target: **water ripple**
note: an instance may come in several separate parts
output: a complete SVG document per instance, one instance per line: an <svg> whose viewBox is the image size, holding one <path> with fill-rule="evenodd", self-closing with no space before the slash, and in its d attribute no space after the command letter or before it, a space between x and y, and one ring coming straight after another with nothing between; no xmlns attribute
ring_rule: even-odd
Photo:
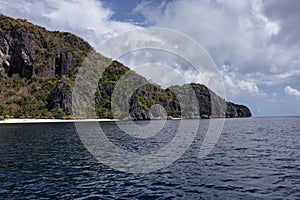
<svg viewBox="0 0 300 200"><path fill-rule="evenodd" d="M248 119L232 119L226 120L225 127L218 143L211 153L200 161L197 156L208 123L204 119L194 142L186 153L178 160L170 166L155 172L147 174L131 174L123 172L118 172L102 164L93 158L81 143L73 124L7 125L0 126L0 199L203 199L300 199L300 139L298 130L300 130L300 118L252 118ZM169 129L162 133L157 138L153 137L147 142L140 140L131 140L127 143L129 138L118 134L117 126L113 123L108 122L103 124L110 139L123 148L144 154L163 146L173 138L175 129ZM176 128L176 121L172 122Z"/></svg>

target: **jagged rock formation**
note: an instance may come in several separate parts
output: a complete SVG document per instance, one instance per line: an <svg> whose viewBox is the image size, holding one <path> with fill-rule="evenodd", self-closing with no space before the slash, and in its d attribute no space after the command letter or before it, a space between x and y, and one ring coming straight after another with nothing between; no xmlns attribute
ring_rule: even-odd
<svg viewBox="0 0 300 200"><path fill-rule="evenodd" d="M69 76L73 69L81 62L88 52L92 49L91 46L80 38L70 33L60 32L51 32L41 27L33 25L25 20L15 20L2 15L0 15L0 22L1 26L0 33L0 65L8 76L12 76L14 74L19 74L20 77L29 79L35 76L43 77L47 78L55 76Z"/></svg>
<svg viewBox="0 0 300 200"><path fill-rule="evenodd" d="M78 68L84 60L88 53L95 53L91 46L86 42L80 38L70 33L54 31L47 31L45 28L34 25L25 20L15 19L0 15L0 109L0 115L18 117L62 117L71 114L71 84L76 76ZM18 95L20 90L26 91L25 95ZM95 59L103 59L103 57L98 53ZM17 109L8 109L12 106ZM18 84L14 83L25 82Z"/></svg>
<svg viewBox="0 0 300 200"><path fill-rule="evenodd" d="M72 113L72 103L71 105L72 99L72 91L70 86L68 82L66 81L58 81L58 83L51 89L49 98L48 103L49 101L48 107L50 110L55 109L59 109L61 108L63 112L65 112L69 114Z"/></svg>
<svg viewBox="0 0 300 200"><path fill-rule="evenodd" d="M109 64L98 83L98 88L95 94L95 108L97 116L91 117L108 118L114 118L142 120L147 119L161 119L178 117L187 118L241 117L251 117L251 112L246 106L233 104L222 99L204 85L191 83L181 86L173 86L165 90L159 86L150 83L143 77L137 74L117 61L113 61L95 52L89 44L80 38L70 33L51 32L41 27L33 25L25 20L15 19L0 14L0 116L47 118L51 117L60 118L72 115L72 87L79 67L82 63L99 66L99 70L104 69L104 65ZM88 59L87 54L93 54ZM114 108L110 105L118 105Z"/></svg>
<svg viewBox="0 0 300 200"><path fill-rule="evenodd" d="M244 106L245 105L240 105L229 102L227 102L227 104L226 117L231 118L242 117L240 116L245 117L251 117L251 113L248 107Z"/></svg>
<svg viewBox="0 0 300 200"><path fill-rule="evenodd" d="M190 118L200 118L204 119L226 117L234 118L237 117L251 117L251 112L246 106L234 104L226 101L218 96L204 85L192 83L181 86L173 86L165 90L150 84L145 85L139 88L132 97L130 104L130 116L134 119L145 119L173 117ZM161 117L154 116L152 107L156 105L161 105L165 110L168 115L161 114L157 115Z"/></svg>

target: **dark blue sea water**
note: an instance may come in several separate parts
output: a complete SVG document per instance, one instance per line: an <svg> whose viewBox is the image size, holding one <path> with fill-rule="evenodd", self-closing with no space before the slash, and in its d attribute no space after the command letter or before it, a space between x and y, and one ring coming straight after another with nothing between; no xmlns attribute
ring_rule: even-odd
<svg viewBox="0 0 300 200"><path fill-rule="evenodd" d="M47 124L0 125L0 199L300 199L300 117L295 117L276 118L227 119L222 134L213 150L205 158L198 159L199 149L208 126L210 120L201 120L198 132L193 143L185 153L172 164L157 171L143 174L134 174L126 172L121 172L102 164L90 154L82 143L73 123ZM101 126L111 140L119 146L128 150L146 154L153 149L162 147L174 137L173 129L178 128L179 121L168 121L162 132L148 140L140 139L129 141L130 137L122 133L114 122L100 122ZM137 122L141 127L148 122Z"/></svg>

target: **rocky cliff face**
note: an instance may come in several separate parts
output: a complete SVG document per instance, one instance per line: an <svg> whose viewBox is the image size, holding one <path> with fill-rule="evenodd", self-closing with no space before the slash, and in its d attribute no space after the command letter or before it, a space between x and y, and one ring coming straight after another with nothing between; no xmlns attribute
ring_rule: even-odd
<svg viewBox="0 0 300 200"><path fill-rule="evenodd" d="M232 118L239 117L251 117L251 112L246 106L234 104L235 103L227 102L218 96L204 85L192 83L181 86L173 86L165 90L151 84L147 84L139 88L134 94L130 102L130 116L134 119L156 119L180 117L183 118L200 118L204 119L228 117ZM160 107L156 106L160 104Z"/></svg>
<svg viewBox="0 0 300 200"><path fill-rule="evenodd" d="M2 15L0 15L0 22L1 26L0 33L0 67L8 76L12 76L14 74L19 74L20 77L29 79L35 76L43 77L47 78L55 76L69 76L73 68L81 62L83 57L91 50L91 46L76 36L69 33L54 32L50 32L41 27L36 26L24 20L15 20Z"/></svg>
<svg viewBox="0 0 300 200"><path fill-rule="evenodd" d="M227 104L226 117L230 118L245 117L251 117L251 113L248 107L244 106L245 105L240 105L229 102L227 102Z"/></svg>
<svg viewBox="0 0 300 200"><path fill-rule="evenodd" d="M90 64L102 65L110 60L95 52L90 45L78 37L70 33L52 32L23 20L17 20L1 15L0 17L0 115L19 117L50 117L61 118L72 114L72 85L75 79L78 68L85 60L88 53L94 53L93 60L89 60ZM137 120L170 118L172 117L195 118L232 117L250 117L252 112L245 106L226 102L205 86L200 84L189 84L181 86L173 86L165 90L159 86L150 83L143 77L130 70L121 63L114 61L104 72L98 84L98 89L95 95L95 106L98 118L129 118ZM118 97L113 99L119 106L117 110L112 110L111 106L112 96L116 86L126 73L127 79L119 86ZM136 84L137 82L144 83L134 89L127 86ZM126 93L133 95L124 101Z"/></svg>
<svg viewBox="0 0 300 200"><path fill-rule="evenodd" d="M70 114L72 113L72 90L68 82L66 81L59 81L56 85L56 86L51 89L48 102L48 107L50 110L55 109L62 109L62 111L67 113Z"/></svg>

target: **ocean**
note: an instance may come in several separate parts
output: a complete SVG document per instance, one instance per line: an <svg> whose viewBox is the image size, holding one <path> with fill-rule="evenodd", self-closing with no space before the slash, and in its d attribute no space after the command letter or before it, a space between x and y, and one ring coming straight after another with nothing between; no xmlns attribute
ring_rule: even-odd
<svg viewBox="0 0 300 200"><path fill-rule="evenodd" d="M256 118L226 119L220 136L213 148L206 156L199 158L199 152L211 120L186 120L186 123L198 123L198 128L191 141L183 152L173 162L165 163L155 170L143 173L135 173L125 169L118 170L118 159L112 159L113 165L108 164L103 156L99 159L86 144L78 132L74 123L10 124L0 124L0 199L300 199L300 117L265 117ZM123 150L143 156L163 148L175 137L179 127L183 120L168 120L162 127L161 131L146 138L141 137L139 129L132 129L133 135L129 135L122 131L117 122L97 122L110 141L117 147ZM108 160L116 154L115 149L104 146L108 152L105 153ZM147 127L150 123L146 121L134 122L137 127ZM143 167L143 165L136 166L132 163L132 168ZM184 134L189 134L189 130L185 130ZM98 141L99 146L105 145Z"/></svg>

